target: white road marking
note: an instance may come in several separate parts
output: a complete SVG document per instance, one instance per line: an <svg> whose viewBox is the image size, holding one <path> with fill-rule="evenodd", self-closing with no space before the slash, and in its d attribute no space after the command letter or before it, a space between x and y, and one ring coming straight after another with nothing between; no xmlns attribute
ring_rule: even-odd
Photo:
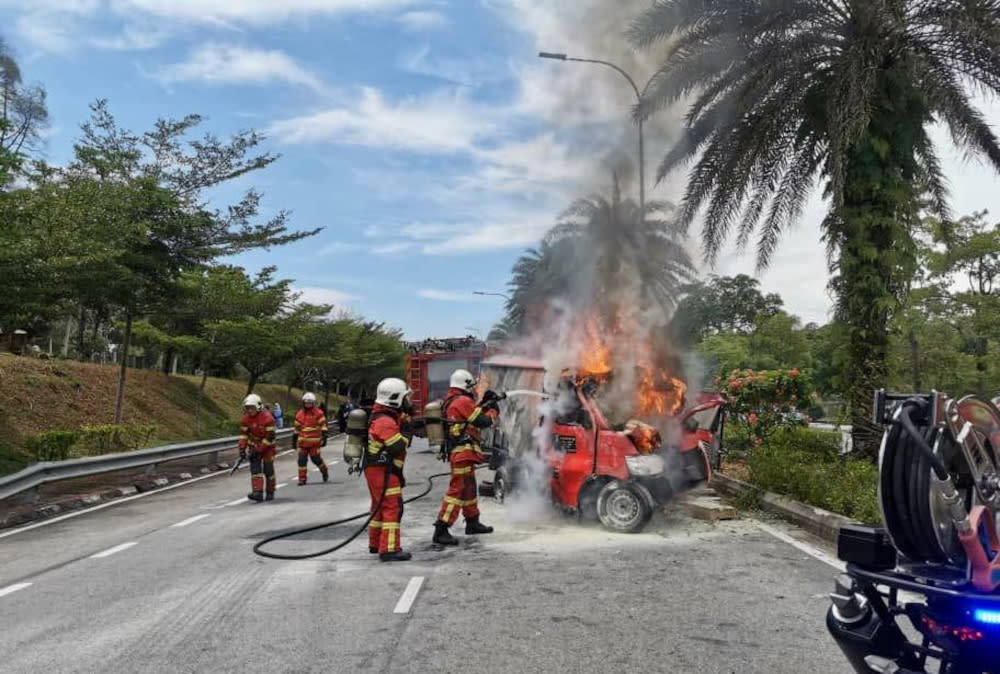
<svg viewBox="0 0 1000 674"><path fill-rule="evenodd" d="M276 485L275 489L279 489L285 486L290 483L284 483Z"/></svg>
<svg viewBox="0 0 1000 674"><path fill-rule="evenodd" d="M76 511L37 523L17 528L0 534L0 539L38 528L54 524L64 520L76 517L109 507L179 488L187 486L203 480L222 475L228 475L229 470L220 470L196 478L182 481L178 483L132 496L118 499L89 508ZM286 450L276 456L285 456L294 450Z"/></svg>
<svg viewBox="0 0 1000 674"><path fill-rule="evenodd" d="M192 523L207 517L210 515L207 513L202 514L196 515L188 518L180 522L171 525L171 528L175 528L184 527Z"/></svg>
<svg viewBox="0 0 1000 674"><path fill-rule="evenodd" d="M846 566L843 562L808 544L800 541L777 529L769 525L762 522L756 522L757 526L762 530L776 538L842 572L846 570Z"/></svg>
<svg viewBox="0 0 1000 674"><path fill-rule="evenodd" d="M26 582L22 583L17 583L0 589L0 597L5 596L26 588L33 584L30 582Z"/></svg>
<svg viewBox="0 0 1000 674"><path fill-rule="evenodd" d="M408 613L420 590L424 581L424 576L416 576L411 578L402 595L396 605L393 612L396 614L404 614Z"/></svg>
<svg viewBox="0 0 1000 674"><path fill-rule="evenodd" d="M224 504L224 507L233 506L248 502L248 499L245 497Z"/></svg>
<svg viewBox="0 0 1000 674"><path fill-rule="evenodd" d="M137 545L137 542L128 542L113 547L98 553L91 555L90 558L94 559L107 557Z"/></svg>

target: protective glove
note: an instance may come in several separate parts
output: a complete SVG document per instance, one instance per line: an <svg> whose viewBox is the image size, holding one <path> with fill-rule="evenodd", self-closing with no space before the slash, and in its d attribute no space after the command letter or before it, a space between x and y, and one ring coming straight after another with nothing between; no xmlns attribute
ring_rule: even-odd
<svg viewBox="0 0 1000 674"><path fill-rule="evenodd" d="M322 435L321 446L325 447L327 445L328 441L328 432L323 431Z"/></svg>
<svg viewBox="0 0 1000 674"><path fill-rule="evenodd" d="M400 485L401 488L406 486L406 480L401 470L398 474Z"/></svg>
<svg viewBox="0 0 1000 674"><path fill-rule="evenodd" d="M244 462L247 458L247 452L246 448L240 448L239 451L239 459Z"/></svg>
<svg viewBox="0 0 1000 674"><path fill-rule="evenodd" d="M483 406L489 403L498 401L502 399L502 396L496 392L492 390L486 390L483 395L479 406Z"/></svg>
<svg viewBox="0 0 1000 674"><path fill-rule="evenodd" d="M485 412L489 411L493 411L499 413L499 406L496 400L483 401L485 402L480 403L480 408Z"/></svg>
<svg viewBox="0 0 1000 674"><path fill-rule="evenodd" d="M298 447L298 436L297 434L293 434L292 439L292 449L297 449Z"/></svg>

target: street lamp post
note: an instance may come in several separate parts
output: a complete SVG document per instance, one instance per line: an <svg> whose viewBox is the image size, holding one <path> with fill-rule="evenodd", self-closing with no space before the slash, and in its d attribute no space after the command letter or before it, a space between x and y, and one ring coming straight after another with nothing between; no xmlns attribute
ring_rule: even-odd
<svg viewBox="0 0 1000 674"><path fill-rule="evenodd" d="M500 293L487 292L479 291L473 291L473 294L481 296L493 296L505 298L508 302L512 300L508 295Z"/></svg>
<svg viewBox="0 0 1000 674"><path fill-rule="evenodd" d="M547 59L598 64L611 68L623 76L631 86L640 104L642 102L645 88L641 91L631 76L622 68L612 63L602 60L570 57L563 53L540 52L538 57ZM645 218L645 174L643 120L639 118L638 122L639 182L639 198L640 212ZM650 85L647 81L646 89Z"/></svg>

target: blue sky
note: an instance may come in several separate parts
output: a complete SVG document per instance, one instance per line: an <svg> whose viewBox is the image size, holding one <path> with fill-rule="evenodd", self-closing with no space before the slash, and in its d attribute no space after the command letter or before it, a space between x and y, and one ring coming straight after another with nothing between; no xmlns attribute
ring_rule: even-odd
<svg viewBox="0 0 1000 674"><path fill-rule="evenodd" d="M573 198L607 186L609 179L602 160L614 151L631 152L633 130L627 126L628 93L611 72L536 59L537 51L585 50L587 56L613 58L640 76L651 73L651 58L630 53L608 26L621 26L647 0L627 0L611 10L600 0L0 0L3 36L13 48L27 80L47 87L52 121L46 152L51 163L65 162L89 102L105 97L121 122L136 131L147 130L158 116L205 115L203 130L221 134L252 127L267 133L267 149L283 154L279 162L233 188L256 186L264 192L265 213L290 209L294 228L325 228L317 237L285 248L242 256L236 261L252 271L272 263L310 299L327 302L401 327L410 338L467 334L471 328L485 332L500 315L502 299L475 297L473 290L503 292L514 258L538 239ZM830 304L824 256L817 229L824 207L817 197L761 282L767 290L782 293L789 310L808 320L825 321ZM999 205L994 174L945 151L958 213ZM651 129L648 163L651 170L677 128L669 113ZM727 250L715 273L753 272L752 258ZM677 179L650 190L652 197L677 199L680 183ZM623 13L594 21L595 11ZM1000 119L996 106L987 107L989 119Z"/></svg>

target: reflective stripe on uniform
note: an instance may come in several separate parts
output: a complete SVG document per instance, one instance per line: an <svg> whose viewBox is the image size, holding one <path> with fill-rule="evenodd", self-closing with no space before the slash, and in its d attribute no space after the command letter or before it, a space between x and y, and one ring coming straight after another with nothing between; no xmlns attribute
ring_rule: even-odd
<svg viewBox="0 0 1000 674"><path fill-rule="evenodd" d="M445 495L444 499L445 503L456 506L460 507L470 505L477 503L477 499L465 500Z"/></svg>
<svg viewBox="0 0 1000 674"><path fill-rule="evenodd" d="M393 461L393 465L398 468L402 469L404 466L404 461L399 459L394 459Z"/></svg>
<svg viewBox="0 0 1000 674"><path fill-rule="evenodd" d="M385 490L385 496L394 496L402 494L402 487L391 487Z"/></svg>
<svg viewBox="0 0 1000 674"><path fill-rule="evenodd" d="M482 408L476 407L473 411L469 416L466 423L471 423L475 421L482 413Z"/></svg>
<svg viewBox="0 0 1000 674"><path fill-rule="evenodd" d="M472 466L467 467L455 468L451 471L453 475L461 475L470 473L474 470Z"/></svg>

